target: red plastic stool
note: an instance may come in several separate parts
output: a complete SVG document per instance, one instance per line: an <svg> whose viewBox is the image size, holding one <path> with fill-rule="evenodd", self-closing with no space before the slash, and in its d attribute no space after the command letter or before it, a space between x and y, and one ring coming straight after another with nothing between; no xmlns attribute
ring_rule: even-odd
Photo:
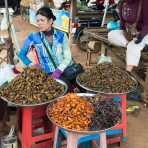
<svg viewBox="0 0 148 148"><path fill-rule="evenodd" d="M19 123L20 129L19 134L19 138L21 143L21 147L24 148L52 148L54 133L53 127L52 125L47 118L46 113L46 105L42 105L44 106L34 107L24 107L19 110L19 116L18 120L20 121ZM39 128L43 131L39 133L34 136L36 130L36 133Z"/></svg>
<svg viewBox="0 0 148 148"><path fill-rule="evenodd" d="M125 94L121 95L119 95L121 99L121 103L122 117L121 123L117 124L113 129L122 129L123 130L122 139L123 142L127 142L127 129L126 131L127 127L127 120L126 107L127 101L126 103L127 95Z"/></svg>

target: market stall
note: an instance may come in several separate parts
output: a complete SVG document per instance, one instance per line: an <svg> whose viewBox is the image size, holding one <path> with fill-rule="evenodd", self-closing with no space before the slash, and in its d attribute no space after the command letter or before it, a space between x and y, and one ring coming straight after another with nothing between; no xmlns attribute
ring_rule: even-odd
<svg viewBox="0 0 148 148"><path fill-rule="evenodd" d="M92 139L96 139L95 138L94 134L99 134L100 136L100 146L101 148L105 148L107 147L106 138L106 132L104 132L119 122L121 115L120 108L117 107L119 107L116 103L114 104L112 100L103 100L103 96L97 95L99 96L94 96L94 94L89 94L85 93L87 94L69 94L63 97L58 99L57 102L54 102L48 106L47 113L50 120L57 126L56 129L55 139L54 144L54 148L59 142L58 137L61 130L67 134L67 148L71 147L74 148L78 147L79 139L83 138L89 135L91 135ZM105 115L105 111L107 114L107 107L109 110L109 105L111 108L110 112L113 108L119 110L114 112L114 118L111 122L109 115ZM58 111L56 108L58 107L62 109ZM103 112L103 108L101 112L101 109L104 106L104 115ZM106 106L108 101L108 108L107 105L105 110L105 104ZM62 103L66 104L63 108ZM77 106L77 107L73 109L73 106ZM63 114L61 114L61 110L63 110ZM98 120L102 118L104 120L100 121L102 120ZM59 117L59 119L57 115L61 115ZM64 109L66 106L67 110ZM110 123L107 124L108 120ZM102 103L102 107L101 106Z"/></svg>
<svg viewBox="0 0 148 148"><path fill-rule="evenodd" d="M67 138L69 145L73 142L73 146L76 148L77 146L76 142L83 137L85 142L89 139L85 138L90 134L90 140L100 139L98 138L104 139L102 142L102 148L106 146L106 138L105 134L110 135L114 135L115 138L107 139L107 143L112 143L117 142L126 141L126 94L134 90L137 86L137 81L121 69L111 64L103 63L81 74L77 77L77 81L78 85L87 91L88 93L81 95L85 98L84 100L76 97L76 94L69 95L64 99L69 102L62 103L63 101L62 97L67 91L67 85L61 81L57 82L41 70L34 68L27 68L20 74L15 78L7 84L4 84L0 89L0 95L3 100L14 105L18 108L18 115L19 123L18 121L19 128L18 137L20 140L23 148L30 148L34 142L34 146L43 146L47 147L53 143L57 143L56 139L58 135L58 130L64 134L68 132ZM104 98L104 99L99 98L95 100L102 100L106 102L105 106L104 102L100 108L104 107L103 115L104 117L97 118L97 115L90 113L94 113L89 102L87 103L86 99L93 101L91 97L95 96L96 93ZM103 121L102 119L107 118L107 111L114 103L119 105L121 110L121 115L116 115L120 112L113 110L114 117L112 117ZM70 113L71 109L65 106L72 106L73 109L76 110L78 106L73 104L74 102L79 104L82 108L80 107L79 111L85 111L83 118L76 114L71 114L70 118L66 117L67 113L66 112ZM55 139L53 134L54 132L53 125L57 125ZM46 120L46 113L53 124L52 124ZM52 108L53 104L61 105L61 107ZM99 105L94 101L94 105L98 107L101 103L99 101ZM90 118L92 118L94 124L90 124ZM74 122L78 117L80 118L79 122ZM39 134L34 136L31 135L36 132ZM85 105L92 111L85 109ZM82 119L88 118L89 116L88 122ZM62 122L62 116L64 117L65 122ZM112 97L112 103L109 101ZM107 104L110 106L104 108ZM46 104L50 104L48 108ZM79 123L84 122L80 126ZM90 75L93 76L90 80ZM93 126L98 125L98 128ZM72 115L76 115L73 118ZM98 109L97 114L99 111L99 107ZM108 71L109 67L111 69ZM118 110L120 108L115 108ZM120 121L118 124L118 119ZM77 103L77 99L79 100ZM62 115L58 115L61 113ZM45 123L42 121L46 121ZM39 131L36 129L40 129ZM74 137L72 139L70 137ZM72 140L74 138L75 141Z"/></svg>
<svg viewBox="0 0 148 148"><path fill-rule="evenodd" d="M112 98L114 98L114 100L121 108L122 115L121 116L121 121L111 129L106 129L106 135L114 135L114 138L107 138L107 143L111 143L118 142L122 143L122 141L126 142L126 124L127 120L126 115L126 94L131 91L132 91L137 87L137 83L135 79L130 77L128 74L119 68L110 64L101 64L93 68L88 71L81 74L77 78L77 82L78 84L89 92L91 92L91 93L77 95L82 97L83 96L86 100L87 96L90 101L93 101L93 98L90 97L94 96L94 98L97 98L99 94L100 95L109 103L108 101ZM73 143L72 145L74 148L83 141L84 142L91 140L99 139L99 132L100 134L100 139L101 141L103 136L103 140L104 139L102 143L101 148L106 147L104 140L106 141L104 135L103 131L94 130L90 131L82 128L87 128L87 126L83 127L84 123L80 123L84 121L81 116L81 120L77 119L77 115L75 120L74 117L71 117L75 115L75 112L68 116L69 111L73 111L73 110L68 111L68 108L69 108L71 103L74 104L71 106L73 106L77 99L76 94L69 94L63 98L59 98L56 102L52 102L48 107L48 111L47 109L49 119L55 124L57 125L56 133L55 138L55 145L59 145L59 140L57 140L61 132L66 138L69 145ZM107 117L107 115L104 117L96 119L96 121L101 120L101 122L99 125L103 122L102 118L103 119ZM63 112L55 108L60 108L60 109L64 108ZM108 70L108 66L110 67L110 71L106 72L104 71ZM91 74L92 79L89 79ZM70 103L64 102L64 101L64 100L69 102ZM61 104L61 107L57 106ZM89 109L85 109L86 112ZM68 117L66 119L66 114ZM95 125L97 125L98 124L96 122ZM99 116L101 117L101 113ZM79 109L82 110L83 112L83 109ZM68 113L65 114L67 111ZM96 99L99 100L101 99ZM68 105L67 107L65 106ZM97 113L99 112L98 110ZM78 116L79 118L79 113ZM74 120L73 122L71 121Z"/></svg>
<svg viewBox="0 0 148 148"><path fill-rule="evenodd" d="M47 148L49 146L47 145L52 145L53 141L54 128L53 130L52 125L47 119L46 114L46 110L47 104L55 98L59 97L63 95L67 92L67 86L63 81L57 80L57 81L52 78L40 70L39 69L31 68L26 68L22 73L16 76L12 81L1 86L0 91L0 93L1 99L17 108L17 117L18 121L17 123L18 127L18 131L17 135L19 140L21 143L21 147L24 148L31 148L34 143L34 147L41 147L43 146ZM37 131L40 129L40 132Z"/></svg>
<svg viewBox="0 0 148 148"><path fill-rule="evenodd" d="M99 63L99 64L82 73L77 76L76 81L77 85L85 91L85 93L72 93L68 94L68 87L66 83L60 80L56 80L38 68L25 68L22 73L17 73L12 80L3 84L0 88L0 96L2 100L16 107L18 112L17 116L18 118L18 133L17 135L22 148L45 148L54 146L56 148L60 145L60 141L63 137L67 139L67 148L77 148L80 143L91 141L96 146L100 145L100 148L106 148L108 144L119 142L120 144L127 141L126 126L127 122L126 109L126 102L127 94L135 90L138 84L136 79L134 78L122 69L110 63ZM99 29L88 29L84 30L84 33L101 42L101 54L108 55L108 47L112 46L106 38L107 32L105 29L100 27ZM62 29L67 33L68 22L73 21L75 16L71 14L69 21L67 14L62 12L59 17L65 22ZM61 28L62 26L61 22L57 22ZM12 72L16 72L14 66ZM59 30L58 26L53 26ZM74 11L72 6L71 11Z"/></svg>

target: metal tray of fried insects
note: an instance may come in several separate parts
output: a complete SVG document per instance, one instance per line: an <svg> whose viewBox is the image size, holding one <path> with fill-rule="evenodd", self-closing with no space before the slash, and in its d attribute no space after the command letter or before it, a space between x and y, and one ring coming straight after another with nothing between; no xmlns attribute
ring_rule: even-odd
<svg viewBox="0 0 148 148"><path fill-rule="evenodd" d="M66 128L58 124L50 117L48 113L48 109L52 107L52 105L53 105L57 102L59 101L57 100L61 100L64 96L63 96L61 97L60 97L49 103L48 107L47 105L46 113L48 118L52 123L58 127L70 132L81 134L96 134L101 133L107 130L111 129L121 123L120 122L119 120L114 126L113 126L109 128L101 130L86 130L88 131L84 130L80 130L82 131L71 129ZM96 95L97 94L89 93L76 93L77 95L85 99L87 98L88 99ZM120 105L119 108L121 111Z"/></svg>
<svg viewBox="0 0 148 148"><path fill-rule="evenodd" d="M86 86L85 86L81 83L80 76L81 75L83 75L83 73L81 73L77 76L76 81L77 84L88 92L98 94L111 95L111 96L114 95L112 96L118 95L122 95L127 94L136 90L138 86L138 82L137 81L134 77L129 74L128 73L128 72L125 73L135 82L135 86L131 89L129 91L123 92L117 93L119 92L112 93L114 92L105 92L97 90L92 89L94 88L90 88Z"/></svg>
<svg viewBox="0 0 148 148"><path fill-rule="evenodd" d="M50 102L54 101L54 98L48 101L40 103L30 104L20 104L10 101L6 98L2 96L0 96L0 99L4 100L6 102L11 106L20 107L32 107L44 105L51 103ZM58 97L64 96L67 92L68 91L68 87L66 83L63 81L59 79L56 79L57 82L64 86L64 90L63 93L60 94L60 95L55 98L56 99ZM8 85L8 82L4 83L1 87L4 87Z"/></svg>

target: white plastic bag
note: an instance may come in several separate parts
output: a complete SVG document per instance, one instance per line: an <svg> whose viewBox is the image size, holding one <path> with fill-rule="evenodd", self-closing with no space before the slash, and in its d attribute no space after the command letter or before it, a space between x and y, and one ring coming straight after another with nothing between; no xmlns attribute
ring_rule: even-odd
<svg viewBox="0 0 148 148"><path fill-rule="evenodd" d="M113 30L109 32L108 35L108 39L112 44L117 46L126 47L126 46L128 42L128 41L125 37L123 31L124 30Z"/></svg>
<svg viewBox="0 0 148 148"><path fill-rule="evenodd" d="M91 7L96 5L96 0L89 0L89 2L87 4L88 7Z"/></svg>
<svg viewBox="0 0 148 148"><path fill-rule="evenodd" d="M9 82L13 79L14 79L16 75L14 74L12 68L15 66L7 64L6 64L1 66L0 67L0 86L4 84L5 82Z"/></svg>

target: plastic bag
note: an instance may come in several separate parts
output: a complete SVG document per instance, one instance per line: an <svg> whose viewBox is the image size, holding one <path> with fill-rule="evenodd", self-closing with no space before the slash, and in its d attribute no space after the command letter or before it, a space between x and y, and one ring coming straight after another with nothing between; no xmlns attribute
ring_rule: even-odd
<svg viewBox="0 0 148 148"><path fill-rule="evenodd" d="M97 63L98 64L106 62L111 63L112 63L111 57L107 56L103 55L105 54L100 54L102 55L98 58Z"/></svg>
<svg viewBox="0 0 148 148"><path fill-rule="evenodd" d="M5 82L9 82L13 79L14 79L16 75L14 74L12 69L13 69L14 66L12 65L7 64L0 66L0 86L4 84Z"/></svg>
<svg viewBox="0 0 148 148"><path fill-rule="evenodd" d="M118 21L109 21L107 24L107 29L110 30L119 30L120 28L120 22Z"/></svg>
<svg viewBox="0 0 148 148"><path fill-rule="evenodd" d="M126 46L128 42L129 41L125 38L123 30L113 30L109 32L108 35L108 40L113 44L117 46L126 47Z"/></svg>
<svg viewBox="0 0 148 148"><path fill-rule="evenodd" d="M81 64L73 63L73 64L67 67L64 71L62 75L63 76L68 80L71 81L76 79L77 75L83 72L84 72L83 66Z"/></svg>

